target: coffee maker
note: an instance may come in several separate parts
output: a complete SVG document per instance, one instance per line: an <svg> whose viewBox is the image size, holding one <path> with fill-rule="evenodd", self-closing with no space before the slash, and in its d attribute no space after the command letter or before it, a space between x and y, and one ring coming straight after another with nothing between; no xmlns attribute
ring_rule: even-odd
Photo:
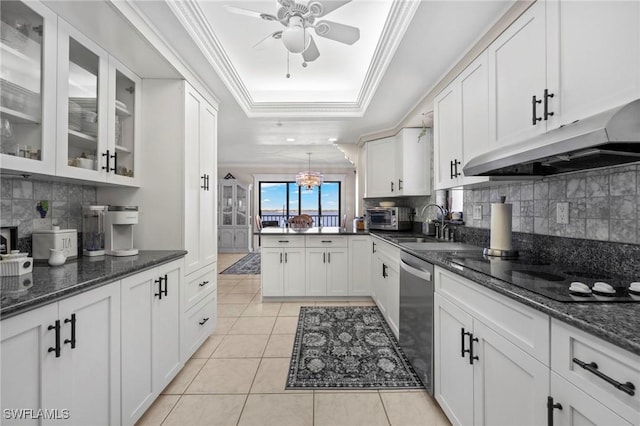
<svg viewBox="0 0 640 426"><path fill-rule="evenodd" d="M106 221L105 250L107 255L116 256L130 256L138 254L138 249L133 247L133 225L138 223L138 206L108 206L106 217Z"/></svg>

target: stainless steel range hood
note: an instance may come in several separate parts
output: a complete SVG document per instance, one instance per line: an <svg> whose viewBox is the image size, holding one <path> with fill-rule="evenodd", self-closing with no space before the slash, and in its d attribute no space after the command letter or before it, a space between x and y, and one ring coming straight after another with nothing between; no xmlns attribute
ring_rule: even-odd
<svg viewBox="0 0 640 426"><path fill-rule="evenodd" d="M579 120L520 143L491 151L467 162L463 169L465 176L542 176L640 161L640 98L628 104L607 111L583 120Z"/></svg>

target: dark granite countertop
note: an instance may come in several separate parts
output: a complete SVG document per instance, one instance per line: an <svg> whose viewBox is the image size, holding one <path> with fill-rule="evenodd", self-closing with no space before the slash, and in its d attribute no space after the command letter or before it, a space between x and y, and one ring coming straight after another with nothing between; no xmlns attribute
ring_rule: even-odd
<svg viewBox="0 0 640 426"><path fill-rule="evenodd" d="M413 250L402 247L389 238L400 235L396 233L379 233L374 231L370 234L382 239L389 243L426 261L460 275L501 294L551 316L635 354L640 356L640 303L595 303L559 302L516 286L496 278L461 266L447 261L452 252L423 251ZM402 233L407 236L414 234Z"/></svg>
<svg viewBox="0 0 640 426"><path fill-rule="evenodd" d="M253 235L268 236L274 236L285 235L289 236L324 235L369 235L368 231L354 231L349 228L345 229L338 227L322 227L300 228L289 228L267 227L256 233Z"/></svg>
<svg viewBox="0 0 640 426"><path fill-rule="evenodd" d="M32 273L19 276L4 277L0 278L0 319L4 319L93 288L98 287L167 262L183 257L188 252L181 250L174 251L140 251L138 255L123 257L102 256L96 257L83 257L68 262L61 266L51 267L46 264L35 264Z"/></svg>

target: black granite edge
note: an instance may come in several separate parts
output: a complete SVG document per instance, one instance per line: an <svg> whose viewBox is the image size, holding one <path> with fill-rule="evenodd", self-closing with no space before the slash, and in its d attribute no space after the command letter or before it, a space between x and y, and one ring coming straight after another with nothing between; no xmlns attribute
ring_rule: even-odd
<svg viewBox="0 0 640 426"><path fill-rule="evenodd" d="M399 234L371 232L371 235L387 242L426 261L469 279L481 285L571 325L637 355L640 355L640 335L637 331L640 327L640 303L600 303L558 302L492 277L466 268L455 267L441 258L454 252L420 252L403 247L388 238Z"/></svg>
<svg viewBox="0 0 640 426"><path fill-rule="evenodd" d="M433 264L471 280L478 284L551 316L635 354L640 356L640 335L636 332L640 327L640 303L598 303L558 302L543 296L534 293L485 274L464 268L460 269L441 259L443 252L433 255L407 250L418 257Z"/></svg>
<svg viewBox="0 0 640 426"><path fill-rule="evenodd" d="M513 248L523 253L554 263L559 263L586 271L597 273L622 275L640 280L640 245L633 244L536 234L513 232ZM488 248L490 241L490 229L461 226L456 228L455 235L457 241Z"/></svg>
<svg viewBox="0 0 640 426"><path fill-rule="evenodd" d="M159 265L184 257L188 251L180 250L177 251L166 251L167 256L150 260L149 261L126 270L120 271L86 281L22 302L3 308L0 312L0 320L2 320L30 311L51 303L106 285L124 278L153 268ZM81 257L76 261L82 261ZM154 253L160 251L149 251Z"/></svg>
<svg viewBox="0 0 640 426"><path fill-rule="evenodd" d="M316 231L309 233L305 231L295 231L283 228L281 232L263 232L259 231L252 234L258 236L280 236L284 235L305 236L312 236L335 235L344 235L348 236L355 235L370 235L369 231L328 231L324 232L322 231L318 232Z"/></svg>

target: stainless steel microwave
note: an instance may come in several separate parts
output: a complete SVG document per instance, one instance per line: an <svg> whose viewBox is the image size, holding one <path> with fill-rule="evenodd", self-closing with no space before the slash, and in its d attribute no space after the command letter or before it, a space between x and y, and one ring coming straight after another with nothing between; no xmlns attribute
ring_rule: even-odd
<svg viewBox="0 0 640 426"><path fill-rule="evenodd" d="M366 209L366 218L368 229L379 230L393 230L397 231L402 230L408 230L412 229L412 217L413 209L409 207L372 207Z"/></svg>

